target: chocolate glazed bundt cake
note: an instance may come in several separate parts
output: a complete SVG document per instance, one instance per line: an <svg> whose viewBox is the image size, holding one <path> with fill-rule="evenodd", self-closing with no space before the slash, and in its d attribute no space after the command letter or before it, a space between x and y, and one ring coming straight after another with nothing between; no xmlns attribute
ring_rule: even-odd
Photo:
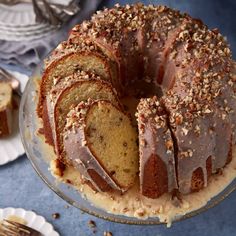
<svg viewBox="0 0 236 236"><path fill-rule="evenodd" d="M209 178L232 160L232 148L236 141L235 129L236 117L235 77L236 67L227 43L217 29L209 30L201 21L164 6L158 6L138 4L122 6L117 5L113 8L97 12L90 21L85 21L72 29L68 40L58 46L47 61L41 84L37 112L44 122L44 133L49 143L54 146L59 160L66 165L72 165L80 171L84 179L94 188L101 191L108 191L112 190L125 191L134 184L136 175L139 171L141 194L149 198L156 198L165 193L178 192L184 194L199 190L207 186ZM139 101L136 111L137 123L131 124L126 106L120 102L131 97Z"/></svg>

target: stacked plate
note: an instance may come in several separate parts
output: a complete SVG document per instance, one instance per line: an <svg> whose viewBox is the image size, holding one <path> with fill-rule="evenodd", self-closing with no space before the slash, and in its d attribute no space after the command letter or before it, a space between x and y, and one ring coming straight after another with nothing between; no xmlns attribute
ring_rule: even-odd
<svg viewBox="0 0 236 236"><path fill-rule="evenodd" d="M31 3L22 3L15 5L11 6L0 4L0 40L15 41L34 40L42 37L58 29L58 26L53 26L47 23L36 23L35 18L33 7ZM47 2L52 2L67 5L69 4L71 0L55 0L53 1L51 0ZM62 12L60 17L63 21L67 21L68 16Z"/></svg>

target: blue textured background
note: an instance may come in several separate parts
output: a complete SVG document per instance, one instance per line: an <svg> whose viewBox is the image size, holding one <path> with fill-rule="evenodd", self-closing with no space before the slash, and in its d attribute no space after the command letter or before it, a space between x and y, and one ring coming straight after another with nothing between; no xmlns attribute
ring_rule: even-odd
<svg viewBox="0 0 236 236"><path fill-rule="evenodd" d="M33 210L42 215L50 222L51 222L62 236L85 236L94 235L92 231L87 225L88 220L94 220L97 225L97 232L95 235L103 235L103 231L111 231L114 236L131 236L135 235L154 236L167 236L171 235L180 236L194 236L198 235L205 236L232 236L236 235L236 192L232 193L229 197L217 206L202 214L181 222L174 224L169 230L164 226L135 226L118 224L105 221L86 214L71 206L67 210L65 207L67 204L48 188L36 174L30 164L25 155L17 160L4 166L0 167L0 208L11 207L21 207L29 210ZM200 18L211 28L217 27L228 39L234 54L234 58L236 58L236 1L231 0L223 1L206 0L166 1L142 1L145 3L164 4L178 9L187 12L196 18ZM107 0L102 4L106 6L111 6L118 2L122 4L129 2L138 2L136 1L111 1ZM52 219L51 214L56 212L60 213L61 217L56 220Z"/></svg>

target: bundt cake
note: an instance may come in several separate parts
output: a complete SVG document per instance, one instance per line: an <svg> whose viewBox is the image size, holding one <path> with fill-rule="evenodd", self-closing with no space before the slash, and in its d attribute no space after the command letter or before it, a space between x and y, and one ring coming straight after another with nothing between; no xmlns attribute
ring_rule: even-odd
<svg viewBox="0 0 236 236"><path fill-rule="evenodd" d="M0 137L6 136L10 134L12 129L12 89L9 83L1 82L0 83Z"/></svg>
<svg viewBox="0 0 236 236"><path fill-rule="evenodd" d="M44 131L47 136L47 119L50 120L52 141L58 157L65 165L72 165L80 170L82 175L94 188L104 191L112 189L125 191L134 183L135 175L138 171L137 154L134 143L135 138L139 140L139 170L141 194L149 198L157 198L164 193L177 193L186 194L206 187L209 178L232 160L232 148L236 141L235 129L236 117L235 76L236 68L226 41L217 29L209 30L201 21L164 6L143 5L139 4L120 6L116 4L114 8L96 12L91 19L73 28L67 40L58 46L47 61L40 88L39 100L37 109L39 117L44 120ZM133 129L124 113L127 104L120 104L129 96L139 100L136 112L138 135ZM81 127L85 141L84 146L77 133L73 134L73 127ZM84 72L88 78L77 81L73 74ZM56 93L56 97L51 105L46 101ZM124 148L120 142L126 139ZM91 125L96 128L90 133ZM81 110L82 103L87 108ZM65 86L67 78L71 81ZM122 121L115 122L122 116ZM74 125L69 124L72 118Z"/></svg>

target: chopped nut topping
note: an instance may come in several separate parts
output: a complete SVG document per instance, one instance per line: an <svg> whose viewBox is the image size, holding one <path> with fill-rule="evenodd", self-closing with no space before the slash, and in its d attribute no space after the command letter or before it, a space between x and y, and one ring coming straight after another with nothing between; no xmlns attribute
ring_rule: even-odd
<svg viewBox="0 0 236 236"><path fill-rule="evenodd" d="M183 127L182 130L184 135L186 136L188 134L189 130Z"/></svg>
<svg viewBox="0 0 236 236"><path fill-rule="evenodd" d="M173 144L172 140L167 140L166 142L166 146L167 150L173 150Z"/></svg>

